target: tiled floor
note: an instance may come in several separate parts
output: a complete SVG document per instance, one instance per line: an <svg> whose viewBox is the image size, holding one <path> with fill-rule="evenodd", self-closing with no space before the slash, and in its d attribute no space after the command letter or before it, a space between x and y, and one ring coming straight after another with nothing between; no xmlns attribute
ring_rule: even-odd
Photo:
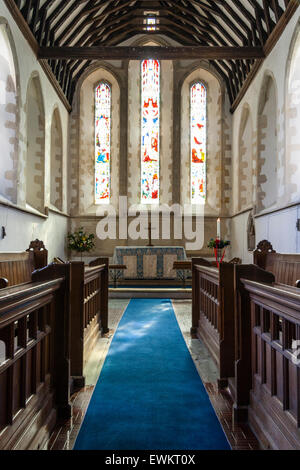
<svg viewBox="0 0 300 470"><path fill-rule="evenodd" d="M191 313L191 300L174 300L173 305L176 317L189 350L208 393L209 397L233 450L255 450L259 449L259 444L255 437L247 425L234 426L232 422L231 411L231 400L230 395L226 392L219 392L217 386L217 369L212 359L204 345L198 339L192 339L190 335ZM109 334L104 338L100 339L86 368L86 387L72 396L73 410L73 417L67 422L62 422L58 424L45 448L52 450L71 450L73 447L96 383L100 373L114 333L123 314L128 304L129 300L111 299L109 305L109 324L111 329Z"/></svg>

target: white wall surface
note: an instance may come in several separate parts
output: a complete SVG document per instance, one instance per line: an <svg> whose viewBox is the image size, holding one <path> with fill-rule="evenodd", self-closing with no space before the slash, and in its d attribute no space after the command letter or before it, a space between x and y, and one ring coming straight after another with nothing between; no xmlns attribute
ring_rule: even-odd
<svg viewBox="0 0 300 470"><path fill-rule="evenodd" d="M11 16L3 1L0 1L0 21L8 23L13 42L12 47L18 63L16 68L19 72L19 79L20 85L18 90L20 127L18 157L18 171L17 206L26 209L26 149L27 143L26 120L26 95L29 81L32 75L38 75L40 79L45 109L45 179L44 183L45 191L45 206L50 206L50 186L51 126L54 107L58 108L61 116L63 132L63 183L64 190L63 201L63 211L67 211L67 167L68 124L69 114L43 71L29 45ZM21 251L26 250L32 238L40 238L45 244L50 253L50 257L57 256L65 257L64 247L67 230L67 217L50 213L47 219L27 213L21 212L13 208L9 209L0 204L0 229L4 225L8 235L3 241L0 234L0 251ZM6 155L0 152L0 159L5 159ZM9 202L1 197L0 202ZM1 128L0 130L0 141L1 139Z"/></svg>

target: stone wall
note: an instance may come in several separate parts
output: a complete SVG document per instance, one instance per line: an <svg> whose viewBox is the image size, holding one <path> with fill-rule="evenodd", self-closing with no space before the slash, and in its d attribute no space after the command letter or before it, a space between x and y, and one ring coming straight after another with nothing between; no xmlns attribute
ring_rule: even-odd
<svg viewBox="0 0 300 470"><path fill-rule="evenodd" d="M63 139L61 121L59 111L56 107L53 114L51 129L51 162L50 185L50 200L51 204L56 208L61 211L63 203L63 176L62 172L63 158Z"/></svg>
<svg viewBox="0 0 300 470"><path fill-rule="evenodd" d="M229 224L225 221L230 212L231 190L231 137L232 121L228 97L222 82L208 62L182 61L161 61L160 132L160 204L170 206L175 203L185 204L190 203L189 176L190 157L189 90L190 83L199 77L208 84L208 154L207 171L208 195L205 207L205 244L201 254L210 255L206 247L207 240L216 234L216 220L220 215L224 217L222 224L224 236L229 237ZM70 147L71 161L70 192L71 224L72 230L81 226L90 232L96 233L97 219L96 215L101 207L93 204L94 178L94 103L94 86L100 79L105 79L112 84L112 156L111 171L112 193L111 207L118 213L118 195L128 195L128 206L135 205L142 213L148 207L140 204L141 145L141 61L108 62L95 64L85 73L76 90L70 122ZM145 244L145 240L122 240L118 236L116 240L97 241L95 251L90 255L103 254L112 254L115 246L127 244ZM176 240L171 232L170 240L154 240L154 244L169 245L183 245L186 240ZM127 143L124 139L124 124L128 126ZM122 102L122 96L127 94L128 98L126 107ZM166 44L166 40L161 39L159 43ZM143 44L142 38L138 43Z"/></svg>
<svg viewBox="0 0 300 470"><path fill-rule="evenodd" d="M2 156L0 164L0 195L13 203L17 203L17 182L18 160L19 115L18 98L18 89L17 77L19 76L18 71L15 66L14 54L10 44L12 39L10 31L3 18L0 22L0 117L1 139L1 148Z"/></svg>
<svg viewBox="0 0 300 470"><path fill-rule="evenodd" d="M42 213L45 211L45 177L45 115L43 99L39 77L34 75L29 82L26 100L26 116L27 120L26 127L26 144L27 149L26 158L26 204Z"/></svg>

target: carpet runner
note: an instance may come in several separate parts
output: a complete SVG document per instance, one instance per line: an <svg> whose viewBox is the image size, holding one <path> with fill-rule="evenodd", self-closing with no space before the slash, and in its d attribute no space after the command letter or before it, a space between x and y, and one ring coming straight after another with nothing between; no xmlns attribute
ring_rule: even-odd
<svg viewBox="0 0 300 470"><path fill-rule="evenodd" d="M167 299L132 299L129 304L121 320L112 342L74 447L75 450L229 450L230 447L188 350L175 316L171 301Z"/></svg>

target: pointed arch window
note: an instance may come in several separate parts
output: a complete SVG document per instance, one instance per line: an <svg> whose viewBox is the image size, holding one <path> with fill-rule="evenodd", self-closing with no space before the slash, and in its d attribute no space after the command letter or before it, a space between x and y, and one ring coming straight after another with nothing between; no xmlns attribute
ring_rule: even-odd
<svg viewBox="0 0 300 470"><path fill-rule="evenodd" d="M101 82L95 89L95 204L109 204L110 200L110 167L111 145L111 88L109 84L105 82Z"/></svg>
<svg viewBox="0 0 300 470"><path fill-rule="evenodd" d="M142 114L141 135L142 139L141 144L141 202L145 204L159 204L159 190L160 148L160 64L158 60L143 60L141 64L142 96Z"/></svg>
<svg viewBox="0 0 300 470"><path fill-rule="evenodd" d="M206 197L206 170L207 148L207 90L205 86L202 82L196 82L191 86L190 93L190 104L191 114L190 118L191 132L191 202L195 204L201 203L205 203Z"/></svg>

